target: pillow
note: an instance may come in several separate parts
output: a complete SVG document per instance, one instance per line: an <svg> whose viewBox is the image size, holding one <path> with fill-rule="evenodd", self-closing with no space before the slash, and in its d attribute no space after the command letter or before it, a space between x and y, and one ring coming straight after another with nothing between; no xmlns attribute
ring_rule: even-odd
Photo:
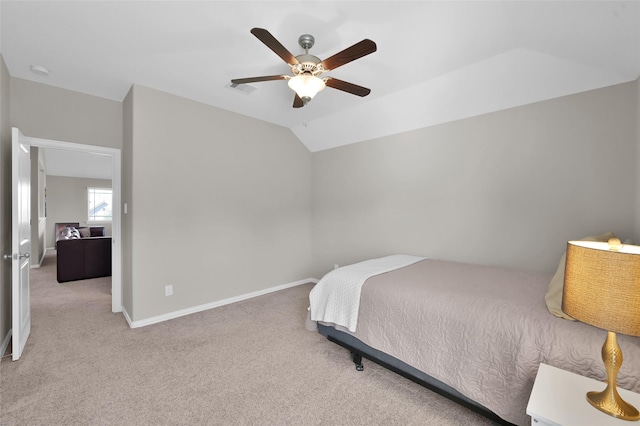
<svg viewBox="0 0 640 426"><path fill-rule="evenodd" d="M91 238L92 237L100 237L105 236L105 228L101 226L99 227L90 227Z"/></svg>
<svg viewBox="0 0 640 426"><path fill-rule="evenodd" d="M67 227L61 232L61 236L68 238L66 239L80 238L80 234L78 230L74 227Z"/></svg>
<svg viewBox="0 0 640 426"><path fill-rule="evenodd" d="M558 317L573 321L576 320L561 310L562 303L564 280L566 257L566 251L561 258L557 270L549 284L545 297L545 301L549 312ZM581 241L591 241L606 242L611 238L617 238L613 232L609 232L604 234L582 238Z"/></svg>
<svg viewBox="0 0 640 426"><path fill-rule="evenodd" d="M78 229L81 238L83 238L91 237L91 231L89 228L85 227L81 228Z"/></svg>

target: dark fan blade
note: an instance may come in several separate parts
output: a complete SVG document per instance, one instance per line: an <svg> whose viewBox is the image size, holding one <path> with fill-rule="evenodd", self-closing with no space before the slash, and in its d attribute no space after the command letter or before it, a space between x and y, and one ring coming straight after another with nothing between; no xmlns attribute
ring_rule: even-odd
<svg viewBox="0 0 640 426"><path fill-rule="evenodd" d="M371 91L370 89L350 83L348 82L333 78L328 78L324 84L329 87L350 93L356 95L363 97L368 95Z"/></svg>
<svg viewBox="0 0 640 426"><path fill-rule="evenodd" d="M296 93L295 96L293 104L293 108L300 108L304 106L304 102L303 101Z"/></svg>
<svg viewBox="0 0 640 426"><path fill-rule="evenodd" d="M365 39L360 42L326 59L321 63L326 70L333 70L345 64L377 51L376 43L368 39Z"/></svg>
<svg viewBox="0 0 640 426"><path fill-rule="evenodd" d="M268 81L277 80L281 80L286 79L287 76L283 75L273 75L271 76L266 76L247 78L236 79L232 79L231 82L234 84L245 84L255 82Z"/></svg>
<svg viewBox="0 0 640 426"><path fill-rule="evenodd" d="M287 64L292 65L298 64L298 61L295 56L291 53L272 35L266 30L261 28L253 28L250 32L254 35L275 53L284 60Z"/></svg>

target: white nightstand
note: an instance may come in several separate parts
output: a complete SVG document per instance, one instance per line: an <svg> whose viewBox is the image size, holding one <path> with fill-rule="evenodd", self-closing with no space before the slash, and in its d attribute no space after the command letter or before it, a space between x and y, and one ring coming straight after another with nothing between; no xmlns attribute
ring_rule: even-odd
<svg viewBox="0 0 640 426"><path fill-rule="evenodd" d="M532 426L604 426L613 425L640 426L640 422L635 422L618 419L608 415L593 407L586 399L586 391L602 391L607 384L544 364L540 365L528 404L526 413L532 417ZM640 409L640 395L618 387L618 391L623 400Z"/></svg>

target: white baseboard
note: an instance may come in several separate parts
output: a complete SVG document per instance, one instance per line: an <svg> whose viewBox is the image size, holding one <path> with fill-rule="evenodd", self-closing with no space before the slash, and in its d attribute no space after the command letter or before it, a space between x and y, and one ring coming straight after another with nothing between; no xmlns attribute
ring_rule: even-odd
<svg viewBox="0 0 640 426"><path fill-rule="evenodd" d="M50 248L45 248L41 257L38 264L36 265L30 265L30 267L31 269L40 268L45 258L47 250L50 250Z"/></svg>
<svg viewBox="0 0 640 426"><path fill-rule="evenodd" d="M9 329L7 334L2 343L0 347L0 357L4 355L6 351L12 336L12 329Z"/></svg>
<svg viewBox="0 0 640 426"><path fill-rule="evenodd" d="M180 310L136 321L132 321L124 306L122 312L131 328L136 328L150 325L203 311L215 308L260 296L300 285L310 283L318 283L317 279L310 278L286 284L261 290L254 292L217 301Z"/></svg>
<svg viewBox="0 0 640 426"><path fill-rule="evenodd" d="M123 306L121 311L126 320L130 327L131 328L136 328L132 325L133 323L133 322L130 317L124 306Z"/></svg>

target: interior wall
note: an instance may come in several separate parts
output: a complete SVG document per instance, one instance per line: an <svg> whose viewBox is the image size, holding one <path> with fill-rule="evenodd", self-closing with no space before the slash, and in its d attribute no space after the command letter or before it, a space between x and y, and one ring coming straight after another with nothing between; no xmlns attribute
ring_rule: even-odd
<svg viewBox="0 0 640 426"><path fill-rule="evenodd" d="M123 310L129 314L133 313L132 265L133 263L132 240L133 236L131 215L128 209L129 202L133 199L132 192L132 183L133 151L132 147L133 137L133 123L134 119L133 108L133 86L127 94L123 102L123 132L121 201L122 205L121 230L122 270L122 298Z"/></svg>
<svg viewBox="0 0 640 426"><path fill-rule="evenodd" d="M39 267L45 253L46 245L46 221L44 200L46 184L46 173L44 161L44 150L37 147L31 147L30 155L31 161L31 165L30 169L31 175L31 210L31 250L30 265L33 267Z"/></svg>
<svg viewBox="0 0 640 426"><path fill-rule="evenodd" d="M13 77L10 79L11 89L11 125L19 128L25 136L82 144L101 146L120 149L122 145L122 104L123 103Z"/></svg>
<svg viewBox="0 0 640 426"><path fill-rule="evenodd" d="M77 222L82 226L104 226L106 235L112 236L112 227L110 222L90 223L87 222L88 210L88 198L87 187L107 188L111 188L112 184L111 180L53 176L49 175L47 178L47 224L46 235L47 245L52 249L55 245L55 223L68 222Z"/></svg>
<svg viewBox="0 0 640 426"><path fill-rule="evenodd" d="M634 243L640 245L640 77L635 81L636 95L636 103L635 107L636 115L636 165L636 192L635 237Z"/></svg>
<svg viewBox="0 0 640 426"><path fill-rule="evenodd" d="M11 254L11 145L10 102L10 80L9 73L3 58L0 53L0 254ZM0 347L11 329L11 262L0 258Z"/></svg>
<svg viewBox="0 0 640 426"><path fill-rule="evenodd" d="M310 217L310 153L288 129L141 86L135 85L132 92L131 176L125 175L124 187L132 186L131 199L122 199L128 206L128 216L131 221L132 289L132 307L131 318L135 321L290 283L310 276L311 252ZM165 285L173 285L173 296L165 297Z"/></svg>
<svg viewBox="0 0 640 426"><path fill-rule="evenodd" d="M567 240L613 230L624 238L634 237L637 127L637 82L623 84L338 148L313 153L313 214L314 272L319 278L336 264L345 264L394 253L405 253L430 257L548 272L555 270Z"/></svg>
<svg viewBox="0 0 640 426"><path fill-rule="evenodd" d="M135 85L123 104L9 77L3 64L0 92L2 103L1 154L3 199L10 196L10 139L9 104L13 121L27 136L123 148L123 203L129 203L129 214L123 215L123 304L134 321L310 276L319 278L336 264L344 264L396 251L450 259L549 271L554 270L567 239L609 230L638 239L640 225L634 221L637 179L623 179L634 173L640 130L638 107L640 83L634 82L312 154L308 153L288 130ZM7 244L10 227L10 202L3 202L3 241ZM11 274L5 263L0 268L8 288ZM163 296L166 284L174 284L174 297ZM8 315L9 302L0 300L1 316ZM53 119L47 114L61 104Z"/></svg>

